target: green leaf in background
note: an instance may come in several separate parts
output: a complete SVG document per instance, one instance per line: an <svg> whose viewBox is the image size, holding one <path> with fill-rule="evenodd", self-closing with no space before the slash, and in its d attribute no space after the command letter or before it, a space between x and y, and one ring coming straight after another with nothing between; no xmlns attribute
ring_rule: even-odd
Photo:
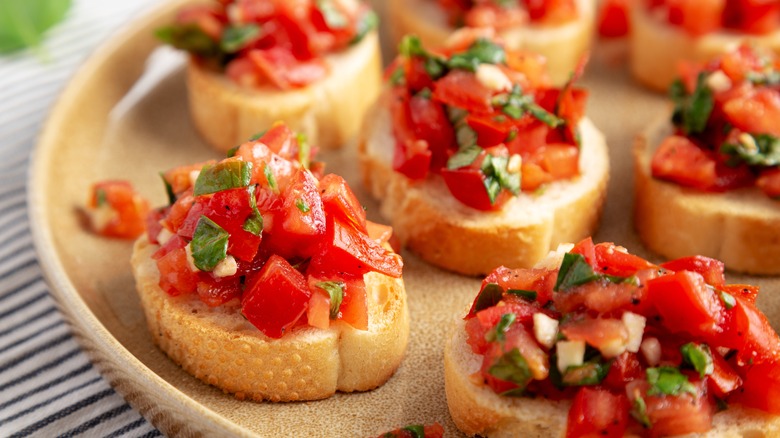
<svg viewBox="0 0 780 438"><path fill-rule="evenodd" d="M0 5L0 53L7 53L25 48L38 46L42 41L45 32L64 18L71 5L71 0L1 0Z"/></svg>

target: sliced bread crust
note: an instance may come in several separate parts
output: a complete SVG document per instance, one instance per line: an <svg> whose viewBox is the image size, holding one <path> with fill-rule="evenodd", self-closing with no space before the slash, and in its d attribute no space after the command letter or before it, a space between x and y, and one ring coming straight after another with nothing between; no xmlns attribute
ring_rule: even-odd
<svg viewBox="0 0 780 438"><path fill-rule="evenodd" d="M458 428L468 436L543 438L564 437L570 401L555 401L543 399L520 398L501 396L495 393L488 387L479 383L478 373L481 367L482 357L472 352L466 341L465 323L461 317L452 322L451 336L444 347L445 390L451 417ZM780 418L755 410L732 405L727 410L713 415L713 428L708 433L684 435L689 438L766 438L780 436Z"/></svg>
<svg viewBox="0 0 780 438"><path fill-rule="evenodd" d="M780 54L780 30L767 35L758 36L721 31L708 34L698 37L691 36L679 27L673 26L651 16L642 2L632 2L630 11L631 31L629 39L630 51L630 69L634 78L646 86L657 91L665 91L678 75L678 65L684 60L703 62L734 47L742 42L746 42L771 49Z"/></svg>
<svg viewBox="0 0 780 438"><path fill-rule="evenodd" d="M576 21L559 26L546 26L530 24L514 29L508 29L498 33L508 48L528 50L545 56L552 81L556 85L561 85L567 81L582 55L588 50L591 44L595 20L595 0L576 0L580 16ZM455 29L448 24L446 15L435 1L423 0L394 0L388 4L391 19L393 36L396 43L406 34L418 35L425 47L441 47Z"/></svg>
<svg viewBox="0 0 780 438"><path fill-rule="evenodd" d="M403 281L375 273L368 273L365 277L369 314L369 329L363 332L339 321L333 322L330 329L296 328L279 339L267 338L240 314L240 304L235 301L213 309L192 295L172 297L158 287L159 271L151 256L158 247L149 243L145 236L135 242L132 263L137 289L153 340L170 358L193 376L241 399L281 401L312 400L326 398L337 392L366 391L380 386L390 378L401 363L409 337L409 318Z"/></svg>
<svg viewBox="0 0 780 438"><path fill-rule="evenodd" d="M191 117L197 130L207 142L218 150L226 151L242 143L255 134L269 127L276 121L284 121L293 131L305 134L323 148L339 148L358 133L365 112L377 97L381 86L381 57L378 35L375 31L370 33L357 44L340 52L324 57L330 71L326 78L300 89L280 90L269 85L259 88L241 87L221 73L206 69L191 58L188 64L187 73L187 85Z"/></svg>
<svg viewBox="0 0 780 438"><path fill-rule="evenodd" d="M524 193L508 202L501 210L494 212L479 211L463 205L452 196L441 178L436 176L415 183L392 169L392 160L395 144L389 113L382 97L368 118L360 141L360 161L364 184L372 195L379 200L382 215L389 220L402 243L430 263L452 271L468 275L486 274L500 265L512 267L531 267L560 243L580 240L594 233L599 223L605 197L609 171L607 148L602 134L587 119L581 123L582 147L580 158L581 175L572 180L552 182L538 194Z"/></svg>
<svg viewBox="0 0 780 438"><path fill-rule="evenodd" d="M755 187L716 193L703 192L653 178L650 165L654 152L663 139L673 132L666 118L658 121L637 137L634 147L635 191L634 218L635 226L644 244L653 251L669 259L692 255L703 255L723 261L727 269L746 273L774 275L780 274L780 203L772 200Z"/></svg>

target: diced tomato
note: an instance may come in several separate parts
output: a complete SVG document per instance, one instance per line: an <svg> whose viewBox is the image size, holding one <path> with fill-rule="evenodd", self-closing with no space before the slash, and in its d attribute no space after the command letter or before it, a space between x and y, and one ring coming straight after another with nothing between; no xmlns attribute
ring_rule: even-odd
<svg viewBox="0 0 780 438"><path fill-rule="evenodd" d="M194 172L195 173L199 172L206 164L212 165L216 163L214 159L209 161L188 165L180 166L167 171L162 175L165 182L171 186L172 192L178 196L193 186L193 182L192 177Z"/></svg>
<svg viewBox="0 0 780 438"><path fill-rule="evenodd" d="M299 170L293 177L291 183L283 194L283 207L275 219L274 227L269 236L269 243L276 253L288 258L301 257L305 258L312 256L319 246L321 239L325 237L326 225L326 218L322 199L318 192L318 183L308 170Z"/></svg>
<svg viewBox="0 0 780 438"><path fill-rule="evenodd" d="M508 296L503 305L490 307L475 313L473 318L467 318L466 327L468 338L468 342L474 352L478 354L483 354L488 347L488 343L485 338L485 334L495 326L504 314L512 313L516 316L515 323L525 325L528 329L532 328L533 319L533 315L543 311L538 307L521 299L510 299ZM543 312L549 316L548 311Z"/></svg>
<svg viewBox="0 0 780 438"><path fill-rule="evenodd" d="M550 128L545 124L530 117L524 117L519 123L515 124L515 127L510 129L510 132L515 132L515 138L507 142L507 147L510 154L521 154L525 163L535 152L540 150L546 145L546 141ZM523 173L523 180L527 176Z"/></svg>
<svg viewBox="0 0 780 438"><path fill-rule="evenodd" d="M726 0L666 0L668 7L668 19L671 24L681 26L685 31L694 36L699 36L717 30L721 25L721 17L726 4Z"/></svg>
<svg viewBox="0 0 780 438"><path fill-rule="evenodd" d="M535 52L515 50L509 50L506 55L506 62L509 69L502 69L508 77L524 86L524 89L536 89L550 87L551 81L547 69L547 61L545 57ZM522 72L522 74L517 74L517 72Z"/></svg>
<svg viewBox="0 0 780 438"><path fill-rule="evenodd" d="M601 3L598 19L598 31L600 36L608 38L615 38L627 36L629 31L628 10L628 0L606 0Z"/></svg>
<svg viewBox="0 0 780 438"><path fill-rule="evenodd" d="M708 257L700 256L689 256L669 261L661 264L662 268L677 272L678 271L689 271L698 273L703 276L706 283L718 287L725 285L725 266L723 262Z"/></svg>
<svg viewBox="0 0 780 438"><path fill-rule="evenodd" d="M720 68L732 81L735 84L743 82L749 72L757 72L763 69L765 63L754 49L750 46L745 44L740 46L734 50L730 50L721 55L720 62ZM736 2L728 2L731 3L738 3Z"/></svg>
<svg viewBox="0 0 780 438"><path fill-rule="evenodd" d="M415 93L427 88L432 90L434 82L425 69L425 62L423 58L414 56L404 60L406 85L411 92Z"/></svg>
<svg viewBox="0 0 780 438"><path fill-rule="evenodd" d="M780 93L773 89L769 88L761 88L752 93L736 97L730 100L723 105L723 110L728 118L729 122L742 131L746 132L765 133L780 137L780 125L776 124L776 120L780 120Z"/></svg>
<svg viewBox="0 0 780 438"><path fill-rule="evenodd" d="M110 180L96 183L92 186L88 208L91 218L91 224L93 231L103 236L127 239L133 239L141 235L145 230L145 219L149 210L148 201L139 195L128 181Z"/></svg>
<svg viewBox="0 0 780 438"><path fill-rule="evenodd" d="M167 243L168 249L166 253L157 259L157 267L160 273L159 285L162 290L172 296L191 293L196 291L199 278L199 272L193 271L187 259L188 258L184 247L187 243L177 235L169 240L170 247Z"/></svg>
<svg viewBox="0 0 780 438"><path fill-rule="evenodd" d="M684 332L694 336L706 339L715 339L721 332L724 319L724 306L714 291L708 288L704 279L700 274L689 271L681 271L673 274L659 277L649 280L646 285L648 295L662 319L664 326L672 332Z"/></svg>
<svg viewBox="0 0 780 438"><path fill-rule="evenodd" d="M523 388L533 379L541 380L547 377L549 373L549 359L547 355L536 342L531 334L521 324L512 324L505 333L505 341L490 343L483 356L483 362L481 370L482 376L489 387L499 394L514 389ZM501 379L491 374L489 369L505 354L515 349L517 349L528 365L530 374L520 381L516 382Z"/></svg>
<svg viewBox="0 0 780 438"><path fill-rule="evenodd" d="M283 258L277 255L272 255L259 273L247 280L247 285L242 298L242 313L250 322L267 336L274 338L279 338L293 327L306 311L311 294L305 277L293 267Z"/></svg>
<svg viewBox="0 0 780 438"><path fill-rule="evenodd" d="M780 367L780 362L767 362L750 367L744 380L744 384L735 394L733 399L744 405L765 411L771 414L776 415L780 414L780 372L777 371Z"/></svg>
<svg viewBox="0 0 780 438"><path fill-rule="evenodd" d="M259 143L267 146L270 151L279 155L284 158L291 160L298 160L298 145L295 134L285 123L279 122L275 122L260 138L253 142L249 142L249 144L255 144ZM265 157L265 153L253 151L252 158L258 158L258 155Z"/></svg>
<svg viewBox="0 0 780 438"><path fill-rule="evenodd" d="M676 396L668 395L647 395L649 384L646 380L636 380L626 385L626 392L630 404L638 397L643 398L646 406L646 414L652 426L649 430L651 437L659 437L710 431L712 420L712 409L707 399L705 382L700 380L691 382L694 386L696 393L683 392Z"/></svg>
<svg viewBox="0 0 780 438"><path fill-rule="evenodd" d="M527 9L531 20L540 22L551 25L561 24L576 19L578 12L574 0L522 0Z"/></svg>
<svg viewBox="0 0 780 438"><path fill-rule="evenodd" d="M543 147L543 157L541 163L541 167L556 180L561 179L567 179L579 175L579 151L576 146L561 144L549 144Z"/></svg>
<svg viewBox="0 0 780 438"><path fill-rule="evenodd" d="M579 340L585 342L589 345L600 350L603 356L610 358L622 354L628 341L628 333L626 328L621 320L608 318L585 318L585 319L574 321L561 325L560 330L563 335L569 340L575 341Z"/></svg>
<svg viewBox="0 0 780 438"><path fill-rule="evenodd" d="M718 287L722 290L733 295L739 295L746 301L754 305L760 288L757 286L748 285L744 284L733 284L727 285L725 284Z"/></svg>
<svg viewBox="0 0 780 438"><path fill-rule="evenodd" d="M755 184L769 197L776 200L780 199L780 168L774 167L767 170L762 171Z"/></svg>
<svg viewBox="0 0 780 438"><path fill-rule="evenodd" d="M370 221L366 221L366 228L368 236L379 243L389 242L393 235L393 230L391 226L377 223Z"/></svg>
<svg viewBox="0 0 780 438"><path fill-rule="evenodd" d="M754 304L740 294L734 294L735 306L727 311L724 333L717 340L721 345L738 350L736 358L740 363L760 363L770 361L777 361L780 356L780 338L774 330L765 315L756 308Z"/></svg>
<svg viewBox="0 0 780 438"><path fill-rule="evenodd" d="M393 169L414 180L425 179L431 166L432 153L426 141L417 139L411 115L409 94L405 89L393 91L390 102L390 109L393 122L393 131L396 142L396 146L394 150Z"/></svg>
<svg viewBox="0 0 780 438"><path fill-rule="evenodd" d="M249 232L243 229L245 222L253 213L250 204L251 194L247 188L238 188L219 191L210 196L201 213L213 221L229 233L228 248L228 253L240 259L248 262L252 261L257 253L262 237ZM191 212L198 211L193 208ZM198 214L197 219L201 218Z"/></svg>
<svg viewBox="0 0 780 438"><path fill-rule="evenodd" d="M646 298L647 292L645 288L637 286L629 282L616 283L608 280L599 280L574 287L564 292L557 292L552 295L557 309L563 312L571 312L583 307L599 313L608 313L619 310L628 310L646 316L651 315L651 305Z"/></svg>
<svg viewBox="0 0 780 438"><path fill-rule="evenodd" d="M345 224L338 218L329 218L327 222L326 233L320 248L320 252L313 257L310 268L312 272L331 273L344 273L355 276L362 275L372 270L396 278L400 277L402 272L402 262L400 256L386 249L366 234L358 231L353 227Z"/></svg>
<svg viewBox="0 0 780 438"><path fill-rule="evenodd" d="M538 164L523 162L521 166L521 188L523 192L533 191L545 184L553 181L552 175L551 175L544 170Z"/></svg>
<svg viewBox="0 0 780 438"><path fill-rule="evenodd" d="M629 277L642 270L655 268L656 266L640 257L629 253L623 248L607 242L596 244L594 250L596 262L595 269L599 273L622 277Z"/></svg>
<svg viewBox="0 0 780 438"><path fill-rule="evenodd" d="M430 425L411 425L380 434L378 438L442 438L444 435L444 429L438 422ZM417 431L419 427L422 429L422 435Z"/></svg>
<svg viewBox="0 0 780 438"><path fill-rule="evenodd" d="M500 6L494 4L486 3L484 4L475 4L467 11L463 19L464 25L473 28L494 28L498 30L505 29L515 26L522 25L528 20L527 15L523 10L517 7Z"/></svg>
<svg viewBox="0 0 780 438"><path fill-rule="evenodd" d="M499 209L510 199L511 195L508 191L502 189L492 203L484 182L484 175L479 168L466 167L458 169L442 169L441 174L450 192L457 200L466 205L475 209L486 211Z"/></svg>
<svg viewBox="0 0 780 438"><path fill-rule="evenodd" d="M317 287L312 287L312 281L309 277L309 284L311 295L307 309L307 322L310 326L322 329L328 329L330 322L330 296L324 291Z"/></svg>
<svg viewBox="0 0 780 438"><path fill-rule="evenodd" d="M184 8L177 13L175 21L179 24L194 24L215 41L220 41L223 29L223 20L221 20L219 11L215 5L204 5L191 5Z"/></svg>
<svg viewBox="0 0 780 438"><path fill-rule="evenodd" d="M746 33L760 35L767 34L776 30L780 21L780 6L775 1L759 0L741 0L737 1L727 1L726 8L723 15L725 27L738 29Z"/></svg>
<svg viewBox="0 0 780 438"><path fill-rule="evenodd" d="M501 266L489 274L482 282L482 287L489 283L497 283L504 291L515 290L523 290L536 292L536 302L543 306L547 304L552 298L552 287L557 276L555 272L547 269L512 269Z"/></svg>
<svg viewBox="0 0 780 438"><path fill-rule="evenodd" d="M653 177L674 181L679 184L703 190L712 190L716 185L716 162L713 156L697 146L686 137L678 136L670 136L663 141L657 150L652 160L651 166Z"/></svg>
<svg viewBox="0 0 780 438"><path fill-rule="evenodd" d="M493 92L482 84L476 77L474 73L459 69L455 69L448 72L444 77L437 81L433 93L433 99L444 104L478 112L490 112L492 107L490 100L493 94Z"/></svg>
<svg viewBox="0 0 780 438"><path fill-rule="evenodd" d="M368 307L365 283L363 278L349 279L343 280L345 285L343 300L340 309L340 319L359 330L368 330Z"/></svg>
<svg viewBox="0 0 780 438"><path fill-rule="evenodd" d="M351 223L360 231L367 231L366 224L366 214L364 209L343 177L333 174L327 174L319 182L319 189L325 211L329 215L336 215L344 219L347 223Z"/></svg>
<svg viewBox="0 0 780 438"><path fill-rule="evenodd" d="M430 169L435 170L445 166L449 157L449 151L456 148L454 129L447 117L441 104L431 99L414 94L409 101L410 118L414 129L415 137L419 140L425 141L430 152Z"/></svg>
<svg viewBox="0 0 780 438"><path fill-rule="evenodd" d="M220 306L232 300L241 298L241 293L240 276L236 275L223 278L216 278L206 275L201 275L200 280L197 285L196 291L202 301L212 307Z"/></svg>
<svg viewBox="0 0 780 438"><path fill-rule="evenodd" d="M578 390L568 414L566 433L567 438L589 437L593 436L618 438L624 436L629 421L629 404L626 395L621 393L614 394L606 389L583 387Z"/></svg>
<svg viewBox="0 0 780 438"><path fill-rule="evenodd" d="M644 372L636 353L626 351L614 359L611 364L607 375L601 383L605 387L617 391L622 391L627 383L634 380L642 377Z"/></svg>
<svg viewBox="0 0 780 438"><path fill-rule="evenodd" d="M712 351L713 371L707 378L708 386L709 391L715 396L722 399L742 385L742 380L736 371L734 371L727 361L717 351Z"/></svg>
<svg viewBox="0 0 780 438"><path fill-rule="evenodd" d="M145 222L147 234L147 237L150 243L155 244L159 244L158 238L163 228L161 221L170 209L166 207L160 207L149 212L146 217Z"/></svg>
<svg viewBox="0 0 780 438"><path fill-rule="evenodd" d="M272 84L280 89L285 90L304 86L321 79L327 74L327 67L323 60L317 58L304 61L298 60L286 49L279 47L273 47L268 49L255 49L248 52L248 57L254 64L257 70Z"/></svg>

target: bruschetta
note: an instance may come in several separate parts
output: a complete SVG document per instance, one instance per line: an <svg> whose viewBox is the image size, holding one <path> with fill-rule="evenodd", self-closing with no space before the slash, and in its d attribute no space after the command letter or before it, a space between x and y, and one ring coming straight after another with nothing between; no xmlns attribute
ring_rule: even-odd
<svg viewBox="0 0 780 438"><path fill-rule="evenodd" d="M678 64L683 61L703 62L728 50L739 44L748 42L755 45L764 46L780 54L780 5L776 2L758 2L747 0L713 1L691 0L640 0L631 3L630 66L632 74L640 83L659 91L666 91L677 75Z"/></svg>
<svg viewBox="0 0 780 438"><path fill-rule="evenodd" d="M132 261L137 288L152 338L159 347L188 373L241 399L285 401L322 399L338 392L364 391L377 387L390 378L402 360L409 335L409 323L400 257L385 245L392 229L366 221L364 210L342 177L331 174L321 177L321 166L310 161L310 149L283 124L276 124L262 136L238 147L227 159L177 168L163 174L171 204L151 211L147 223L147 234L136 241Z"/></svg>
<svg viewBox="0 0 780 438"><path fill-rule="evenodd" d="M597 228L604 199L609 165L604 137L583 114L587 92L568 83L562 89L551 86L539 55L507 49L479 32L461 36L457 44L437 53L424 48L416 37L407 37L401 45L399 58L388 68L386 88L367 120L360 141L360 159L365 185L380 202L381 212L392 224L401 242L428 262L445 269L469 275L485 274L500 265L530 267L561 242L584 238Z"/></svg>
<svg viewBox="0 0 780 438"><path fill-rule="evenodd" d="M562 246L533 269L498 269L486 277L471 307L455 321L444 352L445 388L450 413L457 427L469 436L510 437L659 437L664 436L731 437L771 437L780 435L780 338L754 303L759 288L745 285L726 284L722 262L697 255L655 265L611 243L595 244L588 238L575 245Z"/></svg>
<svg viewBox="0 0 780 438"><path fill-rule="evenodd" d="M190 6L178 13L175 24L157 31L161 40L190 53L187 69L187 91L191 116L196 129L209 144L224 152L243 142L255 132L257 126L268 126L278 120L285 121L293 129L317 140L319 147L336 149L353 138L359 129L365 111L376 98L381 84L381 57L376 27L377 17L365 4L357 0L292 1L266 0L247 2L230 0Z"/></svg>
<svg viewBox="0 0 780 438"><path fill-rule="evenodd" d="M780 64L768 53L742 46L698 68L690 67L672 88L675 109L671 119L661 120L637 138L634 151L635 171L635 224L642 241L654 252L670 258L699 254L723 260L729 269L756 274L780 274L780 166L780 92L777 87L780 80Z"/></svg>
<svg viewBox="0 0 780 438"><path fill-rule="evenodd" d="M417 35L426 47L442 47L452 33L463 26L475 28L489 28L495 30L496 34L505 41L508 48L526 50L541 54L546 58L552 80L557 85L561 85L567 81L583 55L590 48L595 20L595 0L570 0L548 1L511 0L507 1L485 0L395 0L388 4L393 33L397 42L404 36L410 34Z"/></svg>

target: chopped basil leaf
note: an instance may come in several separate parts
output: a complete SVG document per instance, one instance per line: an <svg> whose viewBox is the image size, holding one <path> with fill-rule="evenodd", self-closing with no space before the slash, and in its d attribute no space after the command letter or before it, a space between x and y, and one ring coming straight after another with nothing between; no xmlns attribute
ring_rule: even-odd
<svg viewBox="0 0 780 438"><path fill-rule="evenodd" d="M434 80L436 80L443 76L446 72L446 67L443 60L441 58L430 56L425 59L424 64L424 68L430 77Z"/></svg>
<svg viewBox="0 0 780 438"><path fill-rule="evenodd" d="M456 141L460 148L467 148L471 146L476 146L477 142L477 135L476 131L472 128L465 122L455 125L456 133Z"/></svg>
<svg viewBox="0 0 780 438"><path fill-rule="evenodd" d="M233 53L237 52L245 47L260 35L261 30L259 26L255 24L244 24L246 25L234 26L228 26L223 32L221 37L220 46L221 50L226 53Z"/></svg>
<svg viewBox="0 0 780 438"><path fill-rule="evenodd" d="M402 66L398 66L391 74L389 78L390 83L392 86L405 85L405 71Z"/></svg>
<svg viewBox="0 0 780 438"><path fill-rule="evenodd" d="M646 371L646 379L651 385L647 392L648 395L658 395L662 394L676 396L686 392L695 395L696 389L686 376L680 372L677 368L666 366L655 368L648 368Z"/></svg>
<svg viewBox="0 0 780 438"><path fill-rule="evenodd" d="M446 64L451 69L463 69L474 72L476 71L480 64L484 63L489 64L498 64L506 62L506 55L504 49L499 45L485 38L478 38L470 47L466 52L454 54Z"/></svg>
<svg viewBox="0 0 780 438"><path fill-rule="evenodd" d="M98 188L95 193L96 199L96 206L99 207L106 205L108 203L107 196L107 195L104 189L100 188Z"/></svg>
<svg viewBox="0 0 780 438"><path fill-rule="evenodd" d="M184 24L164 27L156 30L155 34L158 39L178 49L186 51L205 58L216 58L221 56L219 44L195 24Z"/></svg>
<svg viewBox="0 0 780 438"><path fill-rule="evenodd" d="M356 33L354 37L349 44L353 45L358 43L369 33L378 26L379 22L379 18L374 11L368 10L357 22L356 29Z"/></svg>
<svg viewBox="0 0 780 438"><path fill-rule="evenodd" d="M310 164L311 147L307 137L305 133L298 133L296 137L298 144L298 160L304 168L309 168Z"/></svg>
<svg viewBox="0 0 780 438"><path fill-rule="evenodd" d="M516 172L509 172L507 168L509 161L507 157L487 155L482 164L481 170L487 178L486 185L494 183L487 180L495 180L500 188L506 189L514 195L519 195L521 187L520 174ZM494 200L491 197L491 202Z"/></svg>
<svg viewBox="0 0 780 438"><path fill-rule="evenodd" d="M757 72L751 71L746 73L746 80L751 81L754 85L765 86L775 86L780 85L780 72L773 70L767 70L769 71Z"/></svg>
<svg viewBox="0 0 780 438"><path fill-rule="evenodd" d="M460 149L447 160L447 169L453 170L471 165L475 161L482 151L483 149L476 145L472 145Z"/></svg>
<svg viewBox="0 0 780 438"><path fill-rule="evenodd" d="M551 127L555 128L564 124L564 120L549 112L537 104L532 102L526 105L526 109L529 113L542 122Z"/></svg>
<svg viewBox="0 0 780 438"><path fill-rule="evenodd" d="M430 89L428 88L423 88L423 89L416 93L415 96L424 99L428 100L430 99L432 94Z"/></svg>
<svg viewBox="0 0 780 438"><path fill-rule="evenodd" d="M173 205L176 201L177 199L176 195L173 190L173 188L171 184L165 177L164 173L161 172L160 175L164 183L169 203L169 205Z"/></svg>
<svg viewBox="0 0 780 438"><path fill-rule="evenodd" d="M299 210L304 213L308 213L310 210L310 208L304 199L299 198L295 200L295 204L298 209Z"/></svg>
<svg viewBox="0 0 780 438"><path fill-rule="evenodd" d="M576 286L596 280L600 277L592 268L581 254L570 253L566 253L563 258L554 289L555 291L564 290L564 291Z"/></svg>
<svg viewBox="0 0 780 438"><path fill-rule="evenodd" d="M196 267L203 271L210 271L214 269L219 262L226 258L228 245L229 233L206 216L201 216L195 229L191 243L192 256Z"/></svg>
<svg viewBox="0 0 780 438"><path fill-rule="evenodd" d="M231 158L235 156L240 147L240 145L239 145L232 148L227 151L226 156L227 158Z"/></svg>
<svg viewBox="0 0 780 438"><path fill-rule="evenodd" d="M682 81L678 79L671 85L669 94L675 104L675 107L672 119L673 124L681 129L687 134L699 134L703 132L706 126L714 106L714 100L712 90L707 86L706 82L707 74L703 72L698 75L697 80L696 87L692 94L688 94Z"/></svg>
<svg viewBox="0 0 780 438"><path fill-rule="evenodd" d="M256 186L253 185L248 188L250 202L250 206L253 212L247 217L242 227L246 231L256 236L261 236L264 225L263 218L257 207L255 193Z"/></svg>
<svg viewBox="0 0 780 438"><path fill-rule="evenodd" d="M251 177L251 163L239 160L229 160L220 162L214 165L208 164L202 168L195 183L194 191L194 195L198 196L235 188L246 187L249 185Z"/></svg>
<svg viewBox="0 0 780 438"><path fill-rule="evenodd" d="M632 408L630 412L631 416L639 422L643 426L646 428L651 428L652 424L650 419L647 413L647 407L645 401L641 396L637 396L634 400L632 404Z"/></svg>
<svg viewBox="0 0 780 438"><path fill-rule="evenodd" d="M316 286L325 291L329 294L330 302L330 319L337 319L339 315L339 311L344 295L344 284L340 282L330 281L316 282Z"/></svg>
<svg viewBox="0 0 780 438"><path fill-rule="evenodd" d="M424 49L420 40L418 36L411 35L404 36L399 44L398 50L399 54L407 58L414 56L422 56L427 57L427 53Z"/></svg>
<svg viewBox="0 0 780 438"><path fill-rule="evenodd" d="M317 0L317 7L320 11L327 26L331 29L342 29L348 25L347 17L335 6L331 0Z"/></svg>
<svg viewBox="0 0 780 438"><path fill-rule="evenodd" d="M528 363L517 348L514 348L497 359L488 370L489 374L499 379L517 384L520 390L526 387L531 380L532 376Z"/></svg>
<svg viewBox="0 0 780 438"><path fill-rule="evenodd" d="M720 150L731 157L735 165L744 162L752 166L761 166L763 167L776 166L780 164L780 138L774 136L769 134L751 134L745 133L740 136L740 140L736 143L725 143L721 146Z"/></svg>
<svg viewBox="0 0 780 438"><path fill-rule="evenodd" d="M720 298L727 310L732 309L735 305L736 307L736 300L733 295L730 294L724 291L718 291Z"/></svg>
<svg viewBox="0 0 780 438"><path fill-rule="evenodd" d="M611 362L603 363L597 360L593 360L580 365L574 365L567 367L561 377L561 382L563 386L583 386L600 384L607 375L611 366Z"/></svg>
<svg viewBox="0 0 780 438"><path fill-rule="evenodd" d="M505 143L511 142L513 140L517 137L518 133L517 129L514 126L509 132L505 140Z"/></svg>
<svg viewBox="0 0 780 438"><path fill-rule="evenodd" d="M275 178L271 170L270 166L266 163L264 167L264 176L265 176L269 186L275 193L278 193L278 189Z"/></svg>
<svg viewBox="0 0 780 438"><path fill-rule="evenodd" d="M497 341L502 342L506 340L505 334L509 327L514 323L516 319L516 315L513 313L507 313L502 315L499 321L494 328L488 331L485 335L485 340L489 342L493 342Z"/></svg>
<svg viewBox="0 0 780 438"><path fill-rule="evenodd" d="M525 112L519 106L505 105L502 109L503 112L513 119L517 120L521 118Z"/></svg>
<svg viewBox="0 0 780 438"><path fill-rule="evenodd" d="M506 292L510 294L515 295L530 301L535 301L537 297L537 292L532 290L514 289L508 289Z"/></svg>
<svg viewBox="0 0 780 438"><path fill-rule="evenodd" d="M410 432L412 436L412 438L425 438L424 426L422 425L409 425L404 427L403 426L403 430Z"/></svg>
<svg viewBox="0 0 780 438"><path fill-rule="evenodd" d="M497 283L487 283L480 291L475 301L474 307L474 311L477 312L496 305L502 298L504 290Z"/></svg>
<svg viewBox="0 0 780 438"><path fill-rule="evenodd" d="M551 127L555 128L565 124L564 120L549 112L534 102L533 95L522 94L522 88L518 85L514 85L512 89L509 93L502 93L495 96L491 99L492 106L501 108L502 112L513 119L517 120L527 113L529 113L537 119Z"/></svg>
<svg viewBox="0 0 780 438"><path fill-rule="evenodd" d="M266 134L267 130L264 130L253 135L247 140L250 141L256 141L263 137Z"/></svg>
<svg viewBox="0 0 780 438"><path fill-rule="evenodd" d="M681 346L680 350L685 361L693 366L693 367L699 374L700 378L713 373L714 367L712 356L709 347L703 344L697 344L692 342Z"/></svg>

